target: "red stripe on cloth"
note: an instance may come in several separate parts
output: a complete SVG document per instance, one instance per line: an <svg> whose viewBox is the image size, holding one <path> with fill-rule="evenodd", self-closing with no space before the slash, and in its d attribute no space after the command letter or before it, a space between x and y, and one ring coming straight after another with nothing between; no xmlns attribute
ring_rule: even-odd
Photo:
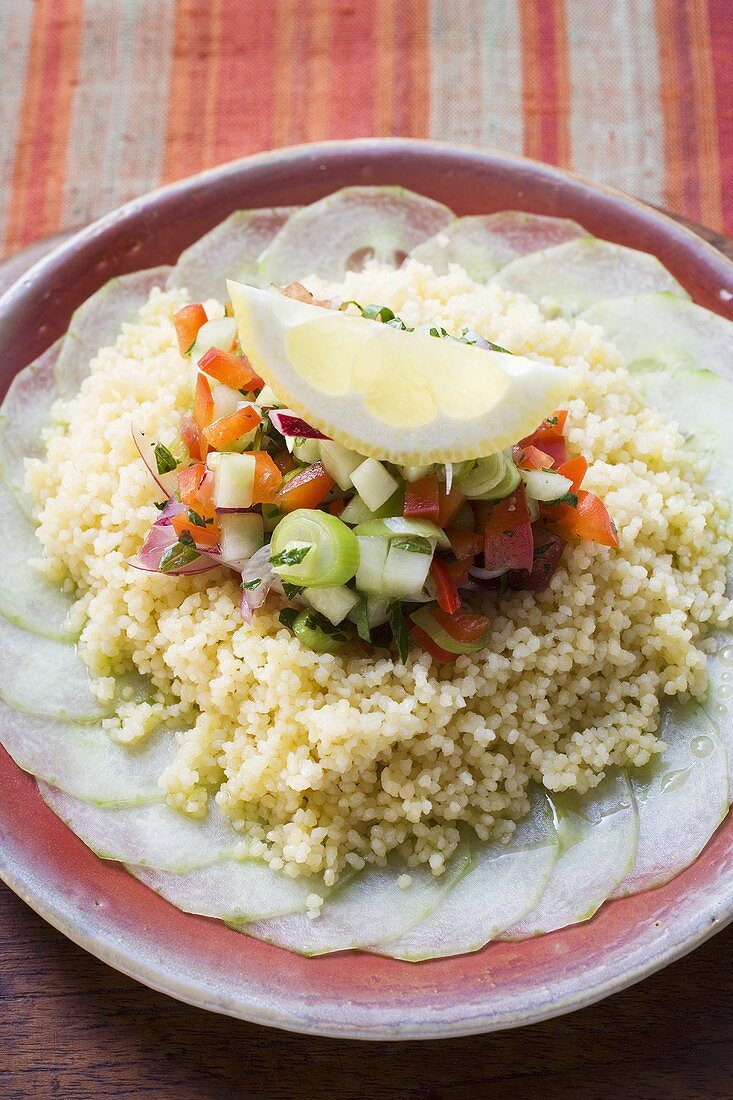
<svg viewBox="0 0 733 1100"><path fill-rule="evenodd" d="M691 66L694 88L694 113L690 121L698 135L698 171L700 194L700 218L703 223L718 229L722 227L721 169L719 151L719 140L712 57L710 25L706 0L687 0L687 10L690 33Z"/></svg>
<svg viewBox="0 0 733 1100"><path fill-rule="evenodd" d="M293 139L291 108L293 99L296 63L296 53L299 0L279 0L276 10L276 17L273 31L276 45L275 64L273 77L274 91L272 130L272 146L276 147L291 144Z"/></svg>
<svg viewBox="0 0 733 1100"><path fill-rule="evenodd" d="M395 49L396 114L393 133L397 135L420 137L427 136L429 125L430 54L429 49L429 0L403 0L398 9Z"/></svg>
<svg viewBox="0 0 733 1100"><path fill-rule="evenodd" d="M713 30L711 41L712 67L714 78L714 90L716 102L717 136L722 172L722 194L721 198L723 227L729 234L733 234L733 66L730 61L733 48L733 6L729 0L708 0L709 25Z"/></svg>
<svg viewBox="0 0 733 1100"><path fill-rule="evenodd" d="M395 69L394 38L395 30L395 0L377 0L376 9L373 13L376 38L376 85L375 126L374 133L378 136L391 136L394 131Z"/></svg>
<svg viewBox="0 0 733 1100"><path fill-rule="evenodd" d="M203 5L196 0L177 0L174 32L173 53L167 110L166 156L163 171L164 180L174 180L199 171L210 163L207 156L213 144L213 123L215 108L212 91L215 80L221 22L221 0L213 0Z"/></svg>
<svg viewBox="0 0 733 1100"><path fill-rule="evenodd" d="M522 29L522 73L524 129L524 151L526 155L558 165L569 166L571 162L571 144L569 123L570 95L566 18L564 0L520 0L520 14Z"/></svg>
<svg viewBox="0 0 733 1100"><path fill-rule="evenodd" d="M331 136L330 126L332 101L330 95L330 79L332 68L331 31L331 0L311 0L310 16L307 20L309 34L307 64L308 79L306 92L304 96L306 108L303 141L317 141Z"/></svg>
<svg viewBox="0 0 733 1100"><path fill-rule="evenodd" d="M682 176L682 163L683 151L678 99L680 92L677 51L677 42L673 27L677 0L656 0L656 20L659 56L660 90L664 136L665 162L665 178L664 195L665 205L671 209L680 212L686 208Z"/></svg>
<svg viewBox="0 0 733 1100"><path fill-rule="evenodd" d="M60 227L73 99L77 81L80 40L77 30L82 16L83 0L59 0L54 5L35 4L22 112L22 136L18 144L13 174L6 238L8 251L12 251L35 239L55 232Z"/></svg>
<svg viewBox="0 0 733 1100"><path fill-rule="evenodd" d="M380 65L382 51L377 49L377 33L381 22L380 3L376 11L371 4L336 4L332 10L331 46L333 60L329 84L329 95L331 103L330 135L334 137L355 137L384 132L378 128L378 107L380 96Z"/></svg>
<svg viewBox="0 0 733 1100"><path fill-rule="evenodd" d="M212 121L213 146L207 152L210 163L218 163L267 148L271 144L275 94L273 75L276 62L276 44L271 23L272 7L270 0L249 0L245 19L239 0L223 0L218 36L219 63L214 86L214 109Z"/></svg>

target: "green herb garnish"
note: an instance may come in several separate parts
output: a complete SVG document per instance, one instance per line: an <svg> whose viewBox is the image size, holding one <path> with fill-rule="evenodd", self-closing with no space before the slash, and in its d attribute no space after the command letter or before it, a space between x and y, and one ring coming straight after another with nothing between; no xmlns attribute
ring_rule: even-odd
<svg viewBox="0 0 733 1100"><path fill-rule="evenodd" d="M160 511L164 510L168 503L168 501L166 500L161 502L156 502L158 501L153 502L156 509Z"/></svg>
<svg viewBox="0 0 733 1100"><path fill-rule="evenodd" d="M195 545L193 538L188 532L182 532L177 542L173 544L164 551L159 561L158 570L164 573L179 569L191 563L201 556Z"/></svg>
<svg viewBox="0 0 733 1100"><path fill-rule="evenodd" d="M292 566L301 564L312 548L312 543L299 546L288 546L280 553L270 558L272 566L276 567L285 566Z"/></svg>
<svg viewBox="0 0 733 1100"><path fill-rule="evenodd" d="M261 578L254 578L253 580L241 582L241 588L244 590L251 591L257 588L261 583Z"/></svg>
<svg viewBox="0 0 733 1100"><path fill-rule="evenodd" d="M404 663L407 658L409 642L409 636L400 604L397 600L391 604L388 609L388 618L393 638L397 648L400 659Z"/></svg>
<svg viewBox="0 0 733 1100"><path fill-rule="evenodd" d="M292 630L293 624L300 613L296 608L285 608L279 612L279 620L281 624L291 630Z"/></svg>
<svg viewBox="0 0 733 1100"><path fill-rule="evenodd" d="M354 609L354 618L358 636L365 642L371 643L371 633L368 621L367 604L367 596L361 595L359 600Z"/></svg>
<svg viewBox="0 0 733 1100"><path fill-rule="evenodd" d="M405 538L392 541L391 545L396 548L411 552L429 555L433 553L433 547L429 539L423 536L412 536Z"/></svg>
<svg viewBox="0 0 733 1100"><path fill-rule="evenodd" d="M553 505L565 504L573 508L577 508L578 504L578 495L569 491L562 497L550 502Z"/></svg>
<svg viewBox="0 0 733 1100"><path fill-rule="evenodd" d="M293 599L303 591L303 586L301 586L283 581L282 586L286 596L289 599Z"/></svg>
<svg viewBox="0 0 733 1100"><path fill-rule="evenodd" d="M169 449L161 443L154 444L154 452L158 474L161 475L174 471L179 464Z"/></svg>
<svg viewBox="0 0 733 1100"><path fill-rule="evenodd" d="M193 509L187 509L187 519L196 527L204 528L208 525L213 525L213 518L205 519Z"/></svg>

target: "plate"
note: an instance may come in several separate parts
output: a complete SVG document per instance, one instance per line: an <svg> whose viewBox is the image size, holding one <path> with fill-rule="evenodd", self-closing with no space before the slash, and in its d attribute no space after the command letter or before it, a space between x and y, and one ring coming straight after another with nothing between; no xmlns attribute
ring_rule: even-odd
<svg viewBox="0 0 733 1100"><path fill-rule="evenodd" d="M492 944L475 954L413 965L354 952L308 960L233 932L217 921L181 913L114 865L96 858L41 801L34 782L0 748L0 877L49 923L102 960L151 987L198 1007L297 1032L358 1039L425 1039L478 1033L523 1025L577 1009L626 987L688 952L733 918L733 819L729 816L695 864L659 890L606 904L591 921L528 942ZM246 158L170 186L128 204L71 237L37 262L0 300L3 356L0 381L3 393L14 375L65 330L73 310L112 275L174 261L181 250L237 208L309 202L348 184L400 184L444 202L461 215L512 208L576 219L595 235L655 253L700 304L732 317L733 263L677 222L634 200L573 175L525 159L428 142L372 139L304 146Z"/></svg>

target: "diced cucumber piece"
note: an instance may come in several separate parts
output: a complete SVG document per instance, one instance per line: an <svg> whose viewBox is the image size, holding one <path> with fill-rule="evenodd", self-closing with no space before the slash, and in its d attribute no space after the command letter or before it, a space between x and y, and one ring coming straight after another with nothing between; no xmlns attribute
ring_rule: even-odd
<svg viewBox="0 0 733 1100"><path fill-rule="evenodd" d="M367 613L367 622L370 629L374 629L379 626L387 622L389 615L389 610L390 602L384 598L368 594L366 611Z"/></svg>
<svg viewBox="0 0 733 1100"><path fill-rule="evenodd" d="M55 378L55 367L63 341L59 340L44 352L36 361L16 375L0 407L0 473L26 514L32 516L35 504L24 490L25 458L41 456L43 452L42 431L49 424L51 407L59 396Z"/></svg>
<svg viewBox="0 0 733 1100"><path fill-rule="evenodd" d="M110 708L100 705L91 693L88 672L77 655L75 646L71 643L58 641L22 630L0 616L0 696L9 704L27 713L74 721L86 722L96 720L108 712Z"/></svg>
<svg viewBox="0 0 733 1100"><path fill-rule="evenodd" d="M87 299L73 314L68 330L63 339L55 370L56 379L60 394L65 400L73 397L79 390L82 381L89 373L90 363L102 347L114 345L123 323L133 321L141 308L147 301L153 286L164 287L172 269L167 265L113 278Z"/></svg>
<svg viewBox="0 0 733 1100"><path fill-rule="evenodd" d="M431 521L408 517L396 516L385 518L381 520L370 520L357 526L354 533L358 536L371 536L391 539L400 538L418 537L426 538L434 542L440 550L450 550L450 540L443 530Z"/></svg>
<svg viewBox="0 0 733 1100"><path fill-rule="evenodd" d="M262 408L279 408L284 407L282 402L276 395L270 386L266 383L259 392L257 398L258 405Z"/></svg>
<svg viewBox="0 0 733 1100"><path fill-rule="evenodd" d="M74 798L40 780L38 786L44 800L58 817L90 848L101 858L179 873L221 860L235 858L242 853L242 838L211 799L206 817L202 820L193 819L162 804L134 807L112 808L94 806Z"/></svg>
<svg viewBox="0 0 733 1100"><path fill-rule="evenodd" d="M73 797L98 805L133 806L161 802L164 796L156 781L176 754L177 744L174 732L161 729L154 732L139 746L122 746L114 742L98 723L79 725L27 714L0 703L0 743L20 767Z"/></svg>
<svg viewBox="0 0 733 1100"><path fill-rule="evenodd" d="M252 505L254 497L254 482L256 470L256 461L253 455L227 452L219 455L214 465L215 475L213 494L213 501L216 508L246 508Z"/></svg>
<svg viewBox="0 0 733 1100"><path fill-rule="evenodd" d="M181 910L230 922L258 920L306 911L308 894L315 893L324 894L323 884L308 878L293 879L273 870L261 861L229 859L199 867L180 873L130 865L126 869L143 883Z"/></svg>
<svg viewBox="0 0 733 1100"><path fill-rule="evenodd" d="M379 461L373 458L368 458L351 472L352 483L362 500L371 511L375 511L384 505L399 488L399 483Z"/></svg>
<svg viewBox="0 0 733 1100"><path fill-rule="evenodd" d="M413 483L419 481L430 474L433 470L434 466L430 464L428 465L420 465L404 466L400 467L400 471L406 482Z"/></svg>
<svg viewBox="0 0 733 1100"><path fill-rule="evenodd" d="M341 490L345 491L352 487L352 474L364 461L364 457L334 441L320 441L318 445L320 460L327 471Z"/></svg>
<svg viewBox="0 0 733 1100"><path fill-rule="evenodd" d="M570 220L515 211L504 211L488 215L477 215L457 218L434 237L412 250L411 257L432 267L437 274L447 274L450 264L459 264L476 282L486 281L503 266L520 256L556 245L588 234L581 226Z"/></svg>
<svg viewBox="0 0 733 1100"><path fill-rule="evenodd" d="M237 321L232 317L224 316L209 320L202 325L197 334L195 343L191 351L191 359L197 364L209 350L213 348L226 352L234 350L237 338Z"/></svg>
<svg viewBox="0 0 733 1100"><path fill-rule="evenodd" d="M381 594L389 597L406 598L420 595L426 582L433 556L432 550L426 553L402 547L398 540L392 540L389 545L389 549L383 571Z"/></svg>
<svg viewBox="0 0 733 1100"><path fill-rule="evenodd" d="M223 417L231 415L243 404L240 392L223 384L215 383L211 386L213 402L213 419L217 420Z"/></svg>
<svg viewBox="0 0 733 1100"><path fill-rule="evenodd" d="M299 509L284 516L275 529L270 544L270 554L273 567L284 581L305 587L327 587L344 584L355 575L359 562L359 549L357 540L351 529L330 513L314 509ZM288 552L293 548L304 548L304 554Z"/></svg>
<svg viewBox="0 0 733 1100"><path fill-rule="evenodd" d="M385 868L371 866L332 894L318 916L311 919L302 913L238 926L239 930L270 943L310 956L385 943L403 935L431 914L471 865L468 849L466 845L455 853L443 875L436 879L429 870L408 868L402 861L390 860ZM405 874L410 876L411 884L404 890L399 884Z"/></svg>
<svg viewBox="0 0 733 1100"><path fill-rule="evenodd" d="M221 532L220 548L222 563L241 568L264 543L264 526L262 516L256 513L226 513L219 516Z"/></svg>
<svg viewBox="0 0 733 1100"><path fill-rule="evenodd" d="M557 501L564 497L572 487L572 480L554 471L536 470L521 471L527 494L537 501L550 502Z"/></svg>
<svg viewBox="0 0 733 1100"><path fill-rule="evenodd" d="M385 538L367 536L369 537L358 537L359 563L355 578L356 588L361 592L382 595L383 575L389 549L389 540Z"/></svg>
<svg viewBox="0 0 733 1100"><path fill-rule="evenodd" d="M370 948L375 953L409 961L450 956L478 950L537 906L558 858L559 846L549 802L540 791L532 792L530 815L522 821L508 845L473 843L471 868L455 885L431 915L405 935L381 947Z"/></svg>
<svg viewBox="0 0 733 1100"><path fill-rule="evenodd" d="M547 314L574 317L596 302L627 295L632 288L639 293L669 291L684 298L690 297L684 289L655 256L595 238L581 238L515 259L490 279L509 291L521 293L540 305Z"/></svg>
<svg viewBox="0 0 733 1100"><path fill-rule="evenodd" d="M260 258L258 277L260 286L276 284L281 286L314 275L336 281L341 280L348 270L359 270L370 258L396 267L419 242L432 236L451 221L452 213L439 203L398 187L370 187L347 187L298 211L279 232Z"/></svg>
<svg viewBox="0 0 733 1100"><path fill-rule="evenodd" d="M347 504L340 517L347 524L354 526L376 519L401 515L404 504L404 498L401 488L380 508L373 511L369 509L359 495L355 494Z"/></svg>
<svg viewBox="0 0 733 1100"><path fill-rule="evenodd" d="M314 464L320 460L319 440L309 438L301 439L295 439L291 437L286 437L286 442L289 446L294 457L300 461L308 465Z"/></svg>
<svg viewBox="0 0 733 1100"><path fill-rule="evenodd" d="M631 867L635 858L639 833L638 815L626 773L617 773L604 779L600 785L582 797L569 793L551 797L556 811L560 856L536 908L511 927L499 938L514 940L532 937L589 919L609 896Z"/></svg>
<svg viewBox="0 0 733 1100"><path fill-rule="evenodd" d="M729 788L728 795L729 802L733 804L733 716L729 708L733 691L733 668L731 662L733 658L733 633L729 631L716 634L717 651L708 657L709 686L707 696L703 708L715 727L725 747L727 756ZM727 596L731 599L731 589L733 589L733 578L729 575Z"/></svg>
<svg viewBox="0 0 733 1100"><path fill-rule="evenodd" d="M0 572L0 613L19 627L55 639L68 641L77 639L79 631L69 626L68 619L73 602L72 596L50 581L38 570L31 565L31 560L42 557L43 553L33 526L22 511L10 490L0 480L0 528L3 533L2 552L2 568Z"/></svg>
<svg viewBox="0 0 733 1100"><path fill-rule="evenodd" d="M588 323L601 326L607 339L617 347L627 368L633 371L695 371L704 370L730 377L733 366L733 322L674 294L663 292L620 297L596 303L580 316Z"/></svg>
<svg viewBox="0 0 733 1100"><path fill-rule="evenodd" d="M226 279L230 278L252 285L257 285L257 261L264 248L268 245L296 207L273 208L236 211L182 253L168 279L168 287L187 287L193 302L214 298L221 302L227 301Z"/></svg>
<svg viewBox="0 0 733 1100"><path fill-rule="evenodd" d="M332 586L320 588L305 588L303 595L313 608L335 625L339 624L357 604L359 598L355 592L344 586Z"/></svg>
<svg viewBox="0 0 733 1100"><path fill-rule="evenodd" d="M669 747L642 770L631 771L630 777L639 813L639 841L635 863L613 893L612 897L623 897L666 883L696 859L725 816L728 808L728 765L725 747L716 727L700 705L673 703L664 707L660 735Z"/></svg>

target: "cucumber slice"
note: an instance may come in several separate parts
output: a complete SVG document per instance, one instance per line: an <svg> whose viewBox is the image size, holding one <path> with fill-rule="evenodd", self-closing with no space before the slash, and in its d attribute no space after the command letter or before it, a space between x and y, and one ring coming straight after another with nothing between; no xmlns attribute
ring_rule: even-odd
<svg viewBox="0 0 733 1100"><path fill-rule="evenodd" d="M382 947L369 948L375 953L414 962L430 958L451 956L478 950L533 909L538 903L558 857L559 846L549 802L542 792L536 791L532 794L530 814L518 827L509 845L487 844L474 847L471 869L457 883L429 917L406 934Z"/></svg>
<svg viewBox="0 0 733 1100"><path fill-rule="evenodd" d="M192 301L205 301L211 297L225 303L228 297L225 281L229 278L258 287L257 266L258 258L297 207L280 207L236 211L182 253L167 280L167 287L185 287L189 292Z"/></svg>
<svg viewBox="0 0 733 1100"><path fill-rule="evenodd" d="M242 839L212 800L206 818L201 821L191 819L163 804L134 807L114 808L95 806L72 797L40 780L37 785L44 800L58 817L90 848L102 858L179 873L221 860L237 857L241 850Z"/></svg>
<svg viewBox="0 0 733 1100"><path fill-rule="evenodd" d="M401 936L430 915L470 866L470 857L467 846L463 846L454 855L446 872L437 879L428 870L407 868L402 861L390 860L385 868L371 867L333 894L318 917L313 918L300 914L235 926L240 931L301 954L311 956L381 944ZM411 875L412 883L405 891L398 884L403 873Z"/></svg>
<svg viewBox="0 0 733 1100"><path fill-rule="evenodd" d="M33 363L20 372L13 381L0 407L0 469L2 477L27 515L32 516L34 509L34 503L29 495L24 492L25 468L25 458L41 456L43 450L41 432L49 424L51 407L59 396L54 373L62 343L60 339L50 347Z"/></svg>
<svg viewBox="0 0 733 1100"><path fill-rule="evenodd" d="M100 348L114 344L124 322L133 320L155 286L164 287L168 276L172 269L168 266L162 266L113 278L82 304L72 316L69 328L63 339L55 371L56 380L61 397L69 399L77 393L83 380L89 373L90 362Z"/></svg>
<svg viewBox="0 0 733 1100"><path fill-rule="evenodd" d="M98 805L132 806L161 802L164 796L156 781L175 754L177 746L174 732L162 730L156 731L139 747L125 747L114 743L99 724L77 725L25 714L0 703L0 743L21 768L74 797Z"/></svg>
<svg viewBox="0 0 733 1100"><path fill-rule="evenodd" d="M637 855L633 866L614 891L611 897L623 897L664 884L693 862L705 846L725 816L728 808L728 764L725 746L715 726L697 703L670 705L664 709L660 734L668 747L662 755L641 770L629 774L639 813L639 838Z"/></svg>
<svg viewBox="0 0 733 1100"><path fill-rule="evenodd" d="M181 910L230 922L259 920L307 911L307 896L313 892L323 894L323 885L308 879L292 879L271 869L268 865L260 861L228 859L180 873L130 865L125 868L143 883Z"/></svg>
<svg viewBox="0 0 733 1100"><path fill-rule="evenodd" d="M260 258L258 277L260 286L283 285L314 275L334 281L340 281L348 270L359 270L369 258L397 267L417 244L438 232L452 220L453 214L443 205L399 187L349 187L297 211L277 234Z"/></svg>
<svg viewBox="0 0 733 1100"><path fill-rule="evenodd" d="M35 633L60 640L75 640L80 632L68 626L68 616L74 601L71 596L49 580L30 564L30 559L42 557L42 548L36 537L33 525L24 515L11 491L0 480L0 529L3 533L2 568L0 572L0 613L16 625Z"/></svg>
<svg viewBox="0 0 733 1100"><path fill-rule="evenodd" d="M696 371L702 369L730 377L733 370L733 322L674 294L663 292L621 297L597 303L580 316L589 323L602 326L607 339L615 345L621 353L624 365L633 371L659 370L678 371Z"/></svg>
<svg viewBox="0 0 733 1100"><path fill-rule="evenodd" d="M725 747L728 765L728 801L733 804L733 715L730 708L733 697L733 633L723 633L717 636L718 647L717 652L708 658L709 687L707 697L703 705L705 712L715 727ZM730 599L733 583L729 576L728 595Z"/></svg>
<svg viewBox="0 0 733 1100"><path fill-rule="evenodd" d="M435 236L419 245L410 252L411 257L432 267L437 275L447 274L451 263L460 265L473 280L480 282L488 280L496 271L520 256L548 248L575 238L588 236L587 232L575 222L567 219L531 214L518 211L503 211L488 215L477 215L457 218Z"/></svg>
<svg viewBox="0 0 733 1100"><path fill-rule="evenodd" d="M548 315L576 316L596 302L627 295L632 288L638 292L669 291L685 298L689 297L684 289L653 255L593 238L581 238L519 258L500 270L491 280L508 290L521 293L540 305Z"/></svg>
<svg viewBox="0 0 733 1100"><path fill-rule="evenodd" d="M597 788L581 797L571 794L553 797L556 809L560 856L537 907L498 938L510 940L525 939L590 919L631 868L636 854L639 831L638 817L629 781L625 773L607 776Z"/></svg>
<svg viewBox="0 0 733 1100"><path fill-rule="evenodd" d="M0 697L12 706L26 713L73 721L88 722L101 718L112 709L101 706L91 693L88 672L79 658L74 644L61 642L22 630L0 616Z"/></svg>

